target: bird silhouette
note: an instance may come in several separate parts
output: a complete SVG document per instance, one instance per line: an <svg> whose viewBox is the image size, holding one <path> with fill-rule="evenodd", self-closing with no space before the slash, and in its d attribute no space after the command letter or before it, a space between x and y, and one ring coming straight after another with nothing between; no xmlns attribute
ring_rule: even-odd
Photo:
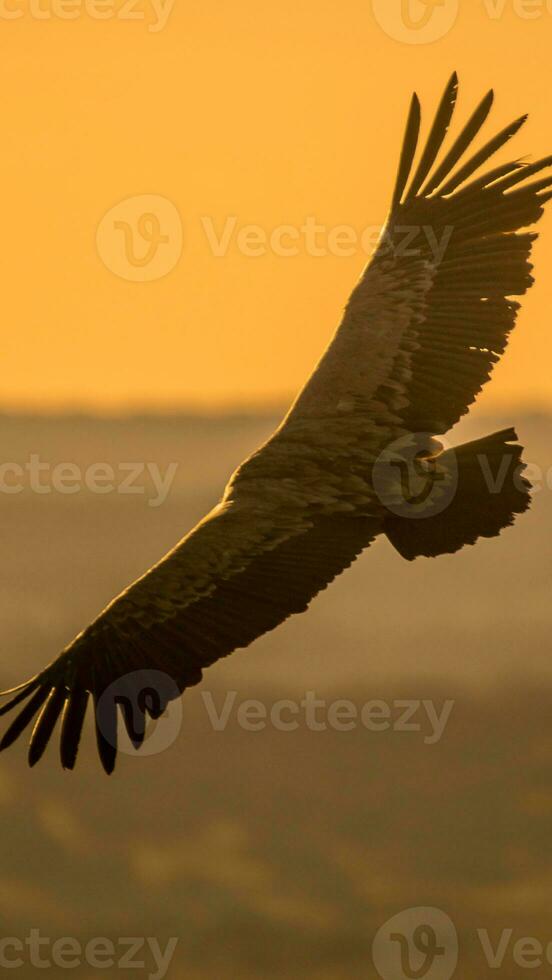
<svg viewBox="0 0 552 980"><path fill-rule="evenodd" d="M453 449L444 449L434 437L445 434L469 409L506 346L519 306L511 297L525 293L532 283L529 258L535 234L523 231L539 220L552 193L552 175L540 173L552 164L552 156L530 163L515 160L479 173L488 160L516 134L527 117L517 119L466 159L466 154L490 112L494 92L487 93L448 150L443 149L457 99L458 81L454 73L446 88L423 149L417 155L422 111L416 94L412 98L390 211L381 239L349 299L334 338L279 427L233 474L218 505L158 563L122 592L39 674L12 691L0 714L20 708L0 742L6 749L36 717L30 740L29 764L39 761L61 715L60 752L63 768L74 768L88 702L92 697L99 757L108 774L115 768L119 712L135 747L144 741L147 717L158 718L171 700L202 679L203 669L299 612L382 533L406 559L452 553L482 537L494 537L528 507L530 484L522 475L522 449L512 428Z"/></svg>

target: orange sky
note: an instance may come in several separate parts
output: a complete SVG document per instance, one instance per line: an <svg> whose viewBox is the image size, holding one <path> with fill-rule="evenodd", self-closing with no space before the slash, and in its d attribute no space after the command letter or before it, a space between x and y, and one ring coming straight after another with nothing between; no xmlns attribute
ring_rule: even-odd
<svg viewBox="0 0 552 980"><path fill-rule="evenodd" d="M494 85L498 99L484 137L527 109L532 116L507 156L552 153L550 70L552 3L538 0L462 0L455 23L450 0L432 16L451 19L447 34L431 43L407 43L399 12L401 0L386 0L390 19L382 29L373 11L383 0L265 0L218 0L175 0L144 0L115 17L109 0L1 0L2 146L0 177L3 188L1 249L3 329L1 398L3 407L120 409L128 407L219 406L283 400L299 387L331 335L348 294L366 259L360 248L348 256L331 254L327 234L322 236L322 255L309 255L301 237L298 255L246 255L233 236L225 256L214 256L204 223L219 235L228 216L235 216L235 232L252 223L269 233L282 224L299 228L310 215L325 228L348 224L359 231L384 221L394 178L407 105L415 86L429 116L453 67L460 73L459 115L464 119L487 87ZM531 407L551 403L552 218L548 214L535 255L537 284L527 298L511 346L479 404L490 410L511 401ZM158 227L146 223L146 234L169 231L169 242L160 245L150 281L132 281L115 274L125 266L136 279L148 274L147 243L124 252L125 230L142 211L155 215L157 196L167 199ZM118 202L138 195L150 197L110 216L120 222L110 241L101 218ZM411 0L410 16L424 15L422 0ZM183 234L181 255L176 237L180 220ZM135 253L137 266L124 259Z"/></svg>

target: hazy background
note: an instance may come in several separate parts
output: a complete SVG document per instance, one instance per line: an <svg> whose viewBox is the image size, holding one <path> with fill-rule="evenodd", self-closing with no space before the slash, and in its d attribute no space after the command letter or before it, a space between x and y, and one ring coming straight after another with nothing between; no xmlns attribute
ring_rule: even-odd
<svg viewBox="0 0 552 980"><path fill-rule="evenodd" d="M487 928L495 945L503 928L547 942L552 939L548 898L552 880L549 840L552 815L552 674L549 650L552 489L536 492L532 510L498 538L448 557L406 563L381 539L302 615L207 672L203 687L186 693L182 731L170 749L151 757L121 755L113 778L100 771L92 732L88 729L74 774L60 772L55 743L36 770L27 770L23 743L0 757L1 934L24 937L33 926L49 937L141 936L180 937L170 978L271 977L375 978L370 956L371 941L379 925L406 906L434 905L452 916L460 936L460 976L474 979L489 974L475 931ZM156 460L163 471L169 462L181 461L171 493L162 507L148 507L148 495L35 494L2 495L4 558L1 567L2 687L17 682L43 665L120 588L154 561L215 501L235 462L259 443L277 421L272 416L182 417L120 420L1 418L0 437L4 458L25 464L31 451L53 464ZM233 715L226 731L213 732L200 691L210 692L219 711L228 690L272 704L280 698L301 699L309 689L323 699L347 698L360 707L369 699L434 699L438 710L447 698L456 701L442 739L425 745L423 732L320 732L243 731ZM515 421L534 475L552 473L549 416L509 415L462 424L457 439L474 437ZM508 955L499 974L509 980L521 974ZM96 971L72 971L90 980Z"/></svg>

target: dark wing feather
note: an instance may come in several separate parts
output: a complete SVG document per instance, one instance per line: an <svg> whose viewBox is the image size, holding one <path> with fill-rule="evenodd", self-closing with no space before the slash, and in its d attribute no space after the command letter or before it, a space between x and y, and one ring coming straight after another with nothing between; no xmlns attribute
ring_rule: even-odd
<svg viewBox="0 0 552 980"><path fill-rule="evenodd" d="M393 208L399 204L402 198L404 191L411 169L417 145L421 120L420 101L415 93L412 98L403 143L394 193L392 203Z"/></svg>
<svg viewBox="0 0 552 980"><path fill-rule="evenodd" d="M76 759L90 694L84 689L77 687L68 693L63 715L60 738L60 757L63 768L68 769L73 769Z"/></svg>
<svg viewBox="0 0 552 980"><path fill-rule="evenodd" d="M34 766L42 756L57 721L62 711L68 692L64 686L58 686L52 688L36 722L30 738L28 760L30 766Z"/></svg>
<svg viewBox="0 0 552 980"><path fill-rule="evenodd" d="M49 695L52 687L47 683L42 684L35 690L30 699L21 710L12 722L4 734L0 742L0 750L7 748L18 738L21 733L33 719ZM29 689L22 692L24 694L30 693L37 686L33 682L29 682ZM12 707L14 702L11 702Z"/></svg>
<svg viewBox="0 0 552 980"><path fill-rule="evenodd" d="M118 729L117 722L117 704L115 698L107 688L100 692L97 687L93 693L96 739L99 756L104 769L107 774L111 774L114 770L117 752Z"/></svg>
<svg viewBox="0 0 552 980"><path fill-rule="evenodd" d="M506 127L486 144L472 157L441 187L441 180L451 171L452 165L447 160L443 166L443 173L437 172L424 192L427 195L436 190L442 195L447 195L451 193L462 183L466 180L496 152L512 138L526 121L527 117L525 114ZM470 141L465 145L469 145Z"/></svg>
<svg viewBox="0 0 552 980"><path fill-rule="evenodd" d="M458 89L458 79L455 71L452 76L446 88L437 111L435 119L420 161L406 196L406 200L415 197L433 165L447 133L455 107Z"/></svg>
<svg viewBox="0 0 552 980"><path fill-rule="evenodd" d="M439 187L442 180L448 175L467 149L471 144L483 125L489 114L494 100L494 92L490 90L477 108L440 165L427 183L422 192L424 196L428 196ZM504 133L497 137L480 152L479 160L474 164L472 172L481 164L512 135ZM495 144L491 149L491 144ZM471 165L471 160L467 168Z"/></svg>

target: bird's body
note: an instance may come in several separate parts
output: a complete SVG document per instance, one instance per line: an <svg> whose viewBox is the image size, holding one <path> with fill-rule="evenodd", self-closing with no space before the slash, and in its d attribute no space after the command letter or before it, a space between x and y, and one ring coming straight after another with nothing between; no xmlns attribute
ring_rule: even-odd
<svg viewBox="0 0 552 980"><path fill-rule="evenodd" d="M467 411L505 347L519 306L510 297L525 292L532 282L528 259L534 234L518 233L538 220L551 193L552 176L527 183L527 179L551 164L552 157L527 166L515 160L471 180L473 174L518 130L524 119L516 121L455 170L489 113L493 93L486 96L439 165L435 165L455 107L458 80L452 76L416 169L411 174L419 135L420 107L413 97L391 210L382 240L352 294L335 337L279 428L233 475L219 504L162 560L115 599L45 670L19 689L0 714L29 699L4 736L0 747L9 746L40 710L31 738L30 763L38 761L62 712L61 759L66 768L74 765L89 694L95 702L98 747L105 770L111 771L116 760L117 704L136 746L143 740L146 712L157 717L171 698L201 680L203 668L306 608L310 600L383 532L406 559L453 552L483 536L492 537L528 506L528 483L520 476L521 452L512 429L443 453L435 437L445 434ZM148 670L162 672L174 685L149 702L141 697ZM498 492L491 492L479 459L493 466L506 458L508 472ZM415 463L423 493L411 488L405 498L402 466ZM417 237L416 248L404 248L404 228L427 228L432 233ZM447 242L445 250L436 250L434 242Z"/></svg>

